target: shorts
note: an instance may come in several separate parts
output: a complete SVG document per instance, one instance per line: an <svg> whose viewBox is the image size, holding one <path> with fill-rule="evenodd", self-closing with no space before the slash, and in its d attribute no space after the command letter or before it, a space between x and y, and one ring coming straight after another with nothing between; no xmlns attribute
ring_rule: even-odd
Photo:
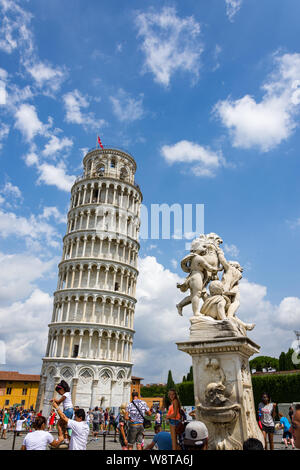
<svg viewBox="0 0 300 470"><path fill-rule="evenodd" d="M286 431L284 432L283 433L283 439L292 439L292 435L291 432L287 431Z"/></svg>
<svg viewBox="0 0 300 470"><path fill-rule="evenodd" d="M262 431L266 432L268 434L274 434L275 430L275 427L273 426L265 426L263 423L262 425Z"/></svg>
<svg viewBox="0 0 300 470"><path fill-rule="evenodd" d="M130 445L134 445L134 443L141 444L143 440L143 436L144 430L143 424L135 424L129 423L128 436L128 444Z"/></svg>
<svg viewBox="0 0 300 470"><path fill-rule="evenodd" d="M3 425L3 429L6 430L8 425L9 424L5 424L5 422Z"/></svg>
<svg viewBox="0 0 300 470"><path fill-rule="evenodd" d="M65 409L63 412L66 417L70 419L74 418L73 417L73 413L74 414L73 408L67 408L69 409Z"/></svg>
<svg viewBox="0 0 300 470"><path fill-rule="evenodd" d="M93 421L92 425L93 423L93 432L98 432L99 430L99 422L95 422Z"/></svg>
<svg viewBox="0 0 300 470"><path fill-rule="evenodd" d="M179 425L178 424L182 421L174 419L169 419L169 424L173 426Z"/></svg>

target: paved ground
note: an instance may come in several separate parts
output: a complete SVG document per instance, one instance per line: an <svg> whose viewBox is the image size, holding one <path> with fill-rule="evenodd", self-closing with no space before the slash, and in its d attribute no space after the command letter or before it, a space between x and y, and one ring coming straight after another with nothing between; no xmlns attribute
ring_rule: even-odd
<svg viewBox="0 0 300 470"><path fill-rule="evenodd" d="M118 441L118 437L116 437L116 442L114 442L114 434L109 434L104 439L103 434L99 436L98 440L93 439L91 434L88 441L87 450L103 450L105 441L105 450L121 450L120 445ZM0 450L11 450L13 445L13 432L9 432L6 440L0 439ZM275 450L287 450L292 450L291 446L285 449L284 444L281 443L282 435L282 431L277 431L274 436ZM22 433L22 435L16 437L15 444L15 450L20 450L24 437L27 433ZM148 431L147 429L145 437L145 446L152 441L153 431ZM56 436L56 433L52 434Z"/></svg>

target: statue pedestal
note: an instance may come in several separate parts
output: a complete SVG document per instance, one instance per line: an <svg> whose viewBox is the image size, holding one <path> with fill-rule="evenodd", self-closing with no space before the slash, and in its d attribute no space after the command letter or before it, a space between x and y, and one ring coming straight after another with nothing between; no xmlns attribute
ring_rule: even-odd
<svg viewBox="0 0 300 470"><path fill-rule="evenodd" d="M249 438L257 438L264 444L263 435L257 423L249 364L249 357L259 352L260 347L247 337L236 333L229 335L229 329L225 329L223 337L220 329L215 332L215 337L213 338L212 328L208 328L208 335L205 334L205 327L197 331L193 328L193 316L191 320L192 326L190 339L184 342L177 343L178 349L191 355L193 363L194 393L197 419L205 423L209 432L209 449L216 450L237 450L242 449L243 442Z"/></svg>

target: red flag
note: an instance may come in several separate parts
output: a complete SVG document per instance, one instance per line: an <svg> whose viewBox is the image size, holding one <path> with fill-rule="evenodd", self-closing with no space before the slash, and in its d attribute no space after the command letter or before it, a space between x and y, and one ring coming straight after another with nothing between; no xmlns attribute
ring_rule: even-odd
<svg viewBox="0 0 300 470"><path fill-rule="evenodd" d="M103 149L104 148L101 141L99 136L98 135L98 140L99 146Z"/></svg>

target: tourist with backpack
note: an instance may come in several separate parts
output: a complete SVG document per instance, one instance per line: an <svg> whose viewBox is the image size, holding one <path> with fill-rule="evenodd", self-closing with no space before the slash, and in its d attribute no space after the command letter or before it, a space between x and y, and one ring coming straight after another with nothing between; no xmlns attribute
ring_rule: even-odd
<svg viewBox="0 0 300 470"><path fill-rule="evenodd" d="M137 450L142 450L142 446L144 429L144 418L145 414L150 416L151 412L147 404L143 401L138 398L138 393L133 391L132 396L132 402L127 405L125 419L128 420L129 429L128 430L128 450L132 450L135 443Z"/></svg>

